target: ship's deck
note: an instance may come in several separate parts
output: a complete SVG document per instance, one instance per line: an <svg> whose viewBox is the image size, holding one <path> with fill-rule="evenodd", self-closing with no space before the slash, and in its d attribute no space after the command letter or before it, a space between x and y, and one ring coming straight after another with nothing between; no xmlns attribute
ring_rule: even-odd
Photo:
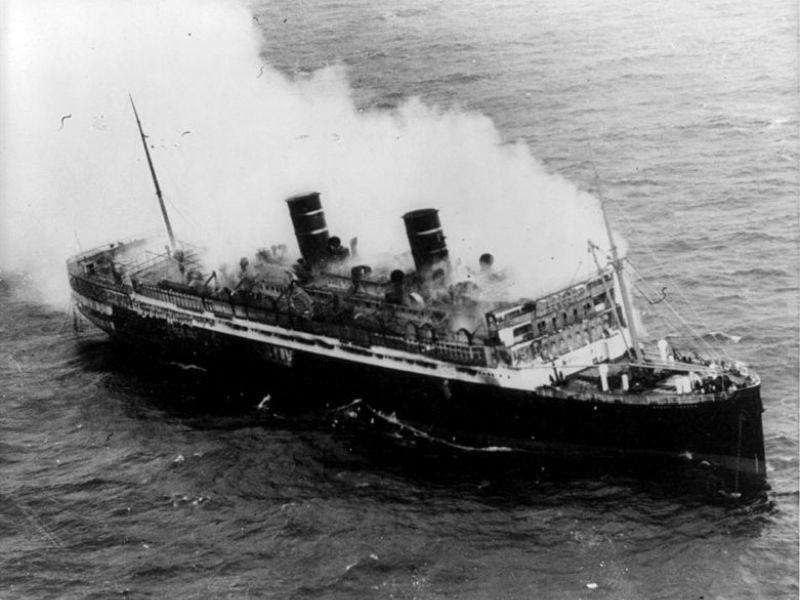
<svg viewBox="0 0 800 600"><path fill-rule="evenodd" d="M724 400L733 391L757 386L761 383L755 374L745 375L734 369L718 371L705 365L679 362L670 364L642 363L644 366L632 366L625 361L608 364L607 387L603 389L600 365L589 367L551 386L554 395L569 395L588 396L603 402L624 402L630 404L694 404L703 402ZM628 375L628 382L623 382L623 375Z"/></svg>
<svg viewBox="0 0 800 600"><path fill-rule="evenodd" d="M598 366L589 365L563 379L558 373L558 358L562 348L571 350L587 339L603 340L597 324L593 332L577 318L568 323L566 310L564 326L550 328L539 334L526 324L524 334L509 345L491 339L483 321L471 332L464 327L455 332L447 320L459 316L459 306L449 303L418 307L392 305L375 295L346 289L331 290L327 279L287 287L287 279L271 281L273 276L286 275L287 265L275 265L275 271L261 270L259 294L220 287L230 275L217 276L212 287L209 283L216 273L204 267L201 248L180 244L181 259L176 261L174 252L158 251L144 239L109 245L73 257L68 263L71 275L104 284L124 293L132 291L191 310L209 311L223 318L240 318L278 325L285 323L295 330L352 340L356 344L385 346L464 365L491 367L499 364L514 370L553 368L552 387L554 394L588 395L604 401L631 402L636 397L645 402L669 401L677 396L683 402L696 402L738 389L757 385L757 377L705 363L644 361L631 366L625 358L599 357L596 362L608 363L605 386ZM296 292L302 294L323 313L292 320L293 309L287 295ZM537 303L552 304L547 298L518 305L520 314L494 312L515 327L529 319L528 312L535 312ZM343 304L352 312L349 322L328 307ZM513 354L519 347L526 351L524 361ZM611 321L607 306L604 310L606 324ZM599 321L593 311L592 320ZM394 321L386 321L389 313Z"/></svg>

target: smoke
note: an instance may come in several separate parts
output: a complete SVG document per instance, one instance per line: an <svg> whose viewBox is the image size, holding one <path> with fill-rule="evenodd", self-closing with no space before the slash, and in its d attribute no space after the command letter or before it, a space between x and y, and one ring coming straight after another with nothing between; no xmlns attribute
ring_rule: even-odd
<svg viewBox="0 0 800 600"><path fill-rule="evenodd" d="M0 269L26 271L38 281L50 300L63 303L66 297L65 259L76 251L163 227L127 94L135 99L178 238L209 246L215 261L234 263L257 248L283 242L296 249L284 197L307 191L320 191L331 232L346 241L356 235L365 260L408 252L401 214L417 208L438 207L452 257L465 266L476 266L479 255L490 251L511 277L511 296L532 296L564 285L596 268L586 250L588 238L607 248L598 201L559 176L547 173L523 144L504 144L492 121L483 115L429 106L411 97L395 110L359 110L353 102L345 68L338 64L292 80L273 69L259 57L260 37L246 8L230 2L206 0L141 3L136 1L50 3L21 1L6 3L7 22L0 103L3 144L0 148Z"/></svg>

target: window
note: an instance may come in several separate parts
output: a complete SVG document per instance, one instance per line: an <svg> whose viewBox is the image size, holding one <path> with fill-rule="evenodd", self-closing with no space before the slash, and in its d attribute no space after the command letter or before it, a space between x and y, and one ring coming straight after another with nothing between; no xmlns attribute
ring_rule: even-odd
<svg viewBox="0 0 800 600"><path fill-rule="evenodd" d="M595 306L601 304L605 301L606 297L605 293L601 293L594 297L593 301Z"/></svg>
<svg viewBox="0 0 800 600"><path fill-rule="evenodd" d="M514 328L513 333L513 337L518 337L523 335L532 331L533 327L531 323L528 323Z"/></svg>

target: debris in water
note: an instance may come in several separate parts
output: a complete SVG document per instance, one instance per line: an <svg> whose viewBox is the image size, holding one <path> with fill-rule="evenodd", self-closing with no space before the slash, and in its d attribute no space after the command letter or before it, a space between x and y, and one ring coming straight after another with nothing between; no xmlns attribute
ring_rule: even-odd
<svg viewBox="0 0 800 600"><path fill-rule="evenodd" d="M61 117L61 123L59 129L59 130L63 129L64 124L65 120L71 118L72 116L72 114L68 114L66 115Z"/></svg>
<svg viewBox="0 0 800 600"><path fill-rule="evenodd" d="M197 370L205 372L206 370L205 368L194 364L187 364L175 361L170 361L168 364L175 366L184 370Z"/></svg>
<svg viewBox="0 0 800 600"><path fill-rule="evenodd" d="M589 582L591 583L587 583L586 586L589 589L596 589L598 586L598 584L593 582Z"/></svg>
<svg viewBox="0 0 800 600"><path fill-rule="evenodd" d="M542 466L538 477L535 483L537 486L540 484L542 476L543 476L545 469L545 468L546 467Z"/></svg>
<svg viewBox="0 0 800 600"><path fill-rule="evenodd" d="M181 454L180 454L176 456L176 457L173 461L174 464L182 464L185 460L184 456Z"/></svg>

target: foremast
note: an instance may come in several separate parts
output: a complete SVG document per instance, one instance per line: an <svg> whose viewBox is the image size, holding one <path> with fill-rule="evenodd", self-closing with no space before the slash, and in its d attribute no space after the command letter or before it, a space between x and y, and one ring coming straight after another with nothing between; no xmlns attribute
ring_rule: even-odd
<svg viewBox="0 0 800 600"><path fill-rule="evenodd" d="M610 225L605 207L605 200L598 186L598 193L604 225L610 246L611 258L611 265L617 280L617 284L621 297L623 313L630 337L630 352L632 360L638 362L640 355L640 349L634 316L625 280L625 276L623 270L623 260L619 256L618 251ZM597 258L594 254L595 245L590 241L590 248L594 256L595 261L597 264Z"/></svg>
<svg viewBox="0 0 800 600"><path fill-rule="evenodd" d="M139 132L141 137L149 168L155 186L156 192L170 243L170 250L176 251L176 244L173 232L167 211L165 205L162 193L148 148L146 138L132 97L129 93L129 97L136 120Z"/></svg>

